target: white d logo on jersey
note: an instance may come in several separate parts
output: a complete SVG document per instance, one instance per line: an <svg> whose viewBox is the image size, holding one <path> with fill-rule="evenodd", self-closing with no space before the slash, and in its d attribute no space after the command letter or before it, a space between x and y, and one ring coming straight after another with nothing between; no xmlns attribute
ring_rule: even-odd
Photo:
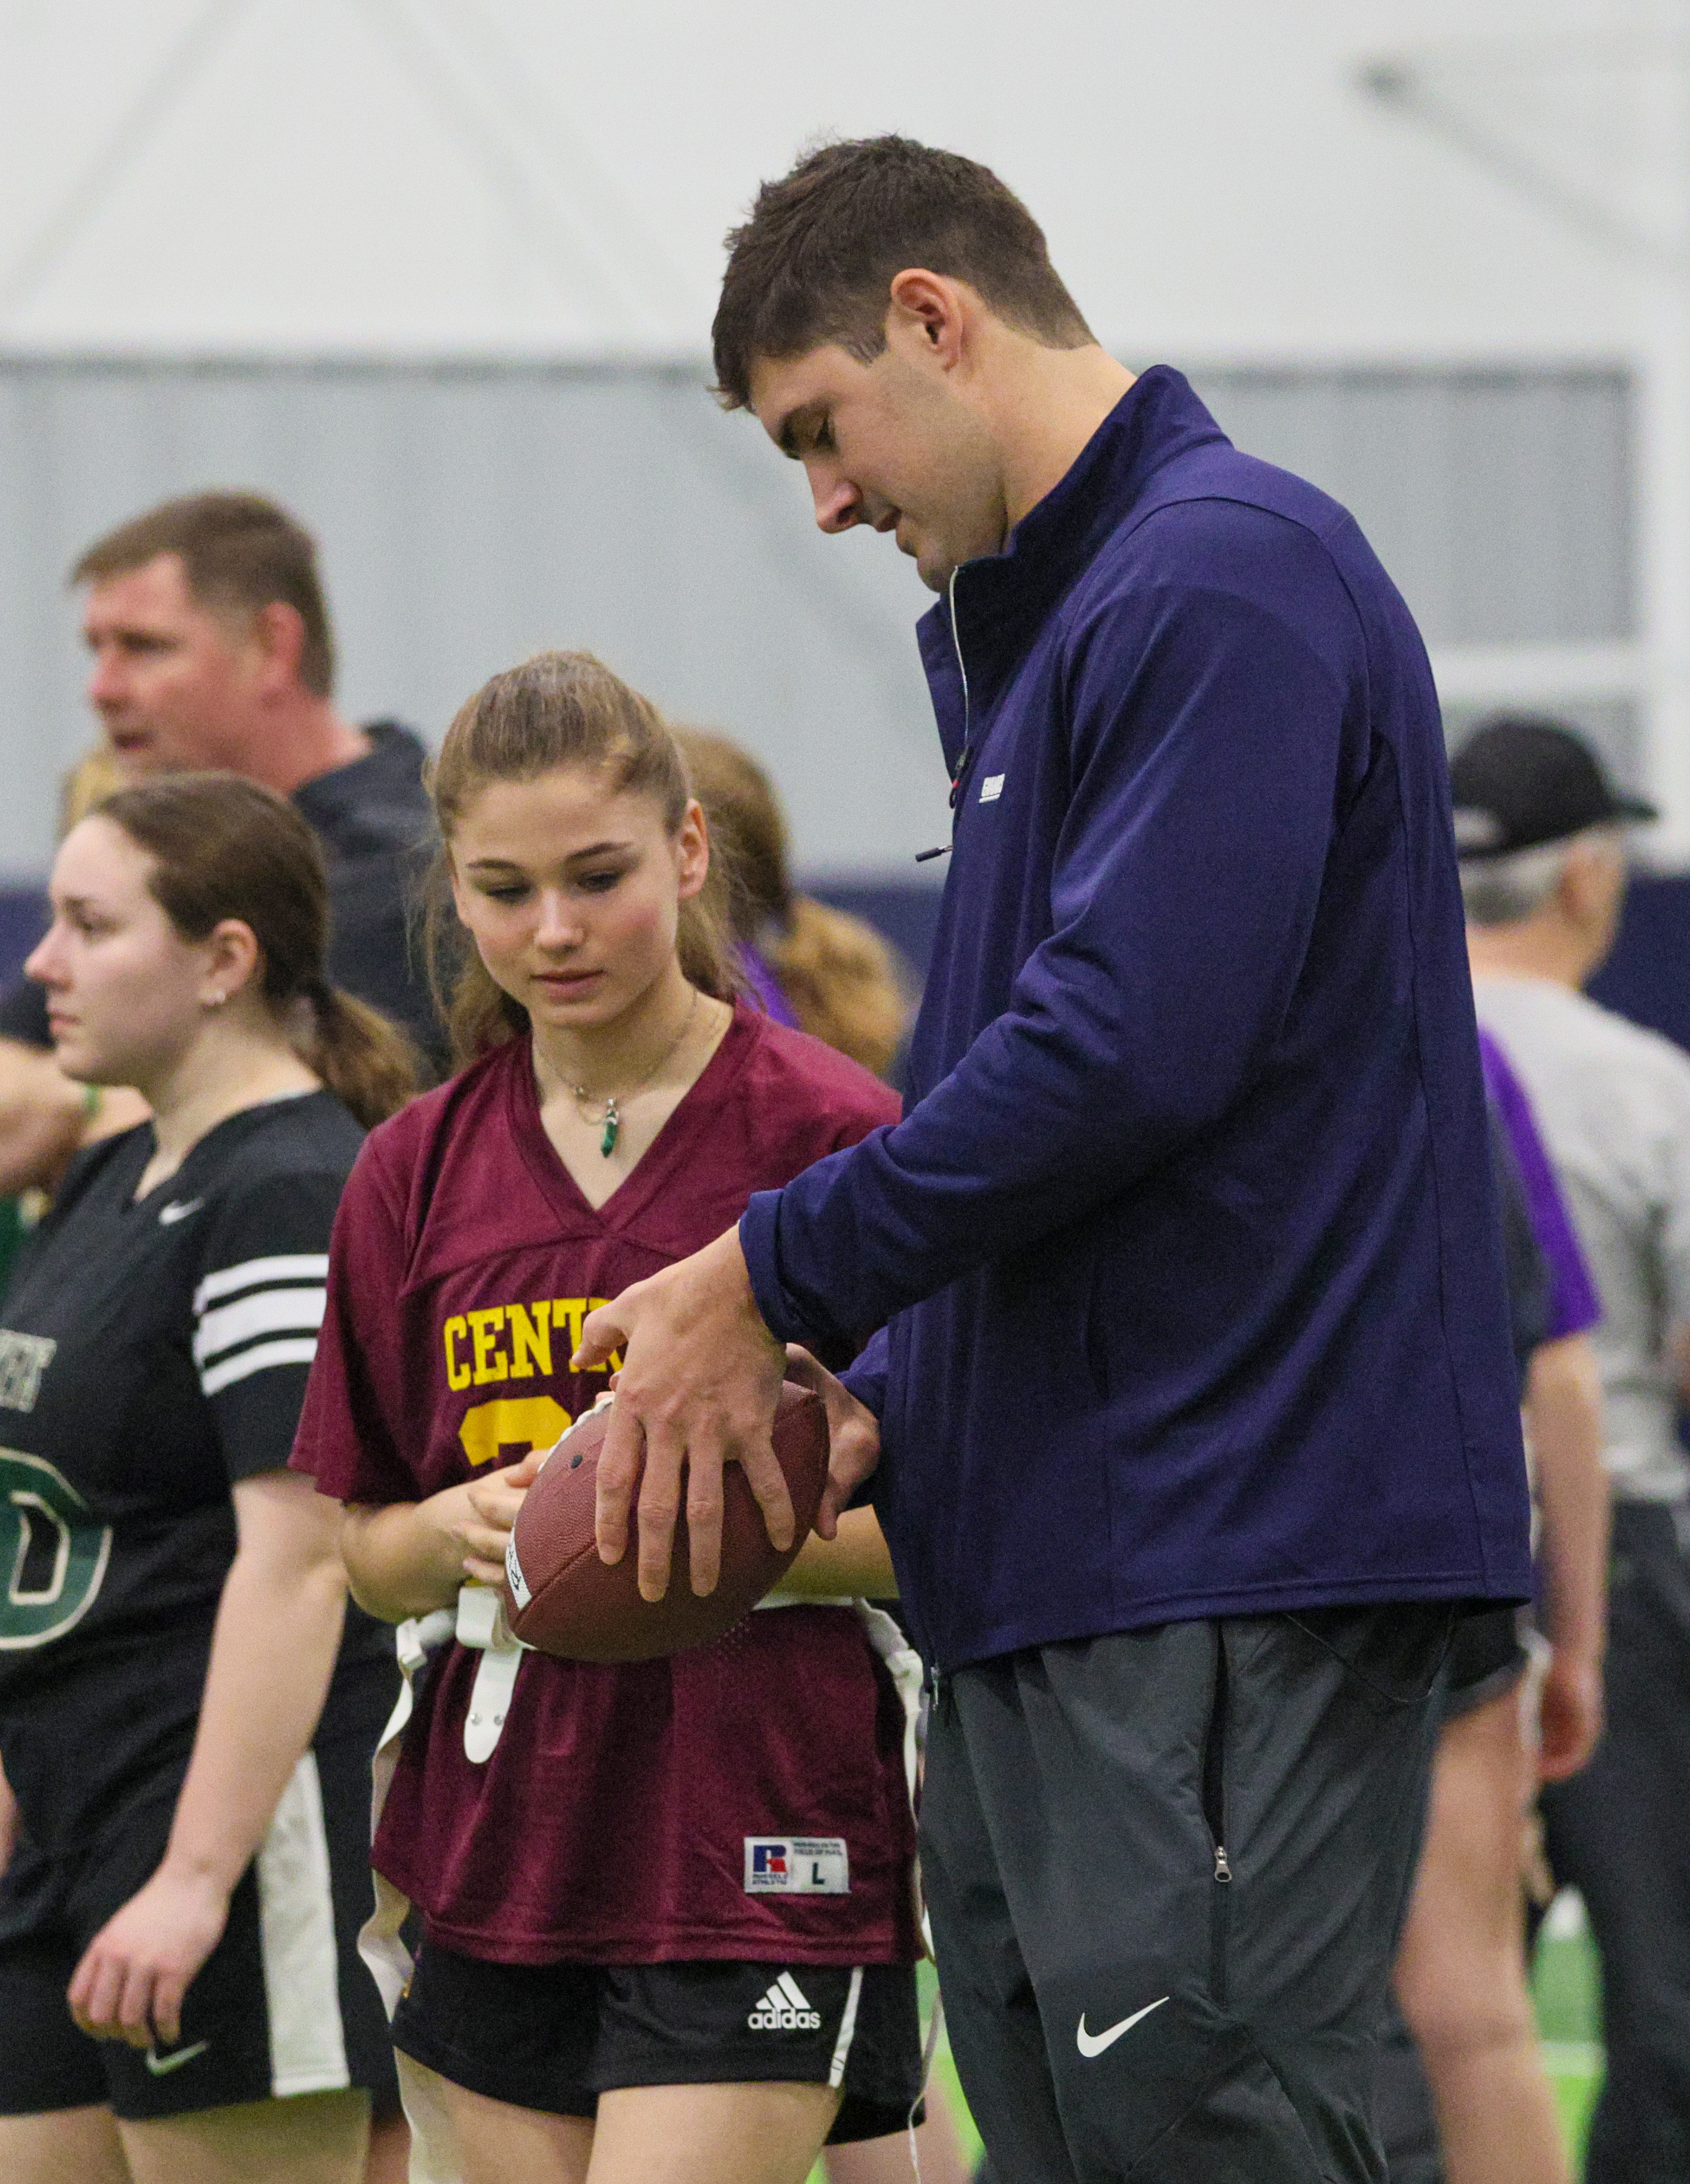
<svg viewBox="0 0 1690 2184"><path fill-rule="evenodd" d="M97 1596L108 1563L113 1529L92 1523L87 1504L51 1462L14 1451L0 1449L0 1568L6 1587L0 1597L0 1650L34 1648L61 1635L80 1619Z"/></svg>

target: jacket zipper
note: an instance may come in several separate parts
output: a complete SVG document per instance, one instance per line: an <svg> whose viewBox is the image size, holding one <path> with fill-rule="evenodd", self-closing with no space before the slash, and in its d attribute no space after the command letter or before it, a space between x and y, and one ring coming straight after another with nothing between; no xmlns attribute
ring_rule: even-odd
<svg viewBox="0 0 1690 2184"><path fill-rule="evenodd" d="M949 802L953 809L959 800L970 757L970 717L971 705L968 677L960 642L956 609L956 594L961 565L952 571L948 588L948 601L953 649L962 684L964 733L955 772L953 777Z"/></svg>
<svg viewBox="0 0 1690 2184"><path fill-rule="evenodd" d="M1228 1897L1219 1892L1230 1886L1232 1878L1226 1843L1225 1751L1228 1692L1228 1673L1224 1628L1218 1620L1215 1624L1215 1669L1209 1719L1202 1754L1201 1800L1213 1847L1213 1878L1216 1889L1211 1906L1211 1982L1216 2005L1224 2009L1227 2005L1227 1952Z"/></svg>
<svg viewBox="0 0 1690 2184"><path fill-rule="evenodd" d="M956 587L960 565L952 571L948 588L948 604L953 650L962 685L964 732L956 768L952 777L948 803L953 811L957 805L970 755L970 705L967 672L962 652L956 616ZM953 844L948 842L917 853L914 861L919 864L931 861L950 853Z"/></svg>

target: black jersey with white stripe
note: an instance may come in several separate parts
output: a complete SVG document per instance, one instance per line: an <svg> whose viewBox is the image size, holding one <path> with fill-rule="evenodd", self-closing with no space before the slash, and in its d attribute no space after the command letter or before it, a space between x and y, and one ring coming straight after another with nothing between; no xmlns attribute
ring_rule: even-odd
<svg viewBox="0 0 1690 2184"><path fill-rule="evenodd" d="M64 1776L66 1713L82 1725L75 1741L108 1779L191 1746L217 1603L236 1549L232 1485L286 1464L323 1311L330 1232L342 1189L363 1138L358 1123L331 1094L319 1092L250 1107L209 1130L172 1176L137 1199L137 1185L156 1146L151 1123L89 1148L72 1166L53 1209L22 1256L0 1312L0 1751L37 1841L84 1805Z"/></svg>

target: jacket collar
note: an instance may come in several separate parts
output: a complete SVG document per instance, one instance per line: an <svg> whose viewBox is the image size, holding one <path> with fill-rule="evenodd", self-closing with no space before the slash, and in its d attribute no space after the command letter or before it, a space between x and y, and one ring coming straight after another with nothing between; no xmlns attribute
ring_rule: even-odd
<svg viewBox="0 0 1690 2184"><path fill-rule="evenodd" d="M1205 443L1231 444L1182 374L1159 365L1137 377L1061 479L1015 526L1000 552L962 565L945 599L922 616L917 632L948 761L954 776L961 761L965 717L976 727L1065 592L1143 495L1155 474L1176 457Z"/></svg>

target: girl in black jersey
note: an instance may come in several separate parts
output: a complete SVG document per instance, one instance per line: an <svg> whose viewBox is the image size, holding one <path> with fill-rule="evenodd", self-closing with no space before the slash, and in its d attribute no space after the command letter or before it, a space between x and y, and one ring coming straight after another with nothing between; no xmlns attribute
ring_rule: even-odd
<svg viewBox="0 0 1690 2184"><path fill-rule="evenodd" d="M397 1681L390 1648L365 1621L347 1631L333 1514L286 1465L320 1315L331 1220L364 1128L400 1106L412 1084L408 1051L382 1019L325 984L325 876L310 829L280 797L235 777L195 774L120 790L69 833L53 871L53 923L27 967L47 988L58 1059L75 1079L137 1087L154 1119L80 1155L0 1306L0 1750L8 1788L0 1817L0 2175L9 2183L352 2182L364 2167L372 2097L389 2098L392 2070L379 1997L356 1955L356 1930L368 1908L369 1757Z"/></svg>

